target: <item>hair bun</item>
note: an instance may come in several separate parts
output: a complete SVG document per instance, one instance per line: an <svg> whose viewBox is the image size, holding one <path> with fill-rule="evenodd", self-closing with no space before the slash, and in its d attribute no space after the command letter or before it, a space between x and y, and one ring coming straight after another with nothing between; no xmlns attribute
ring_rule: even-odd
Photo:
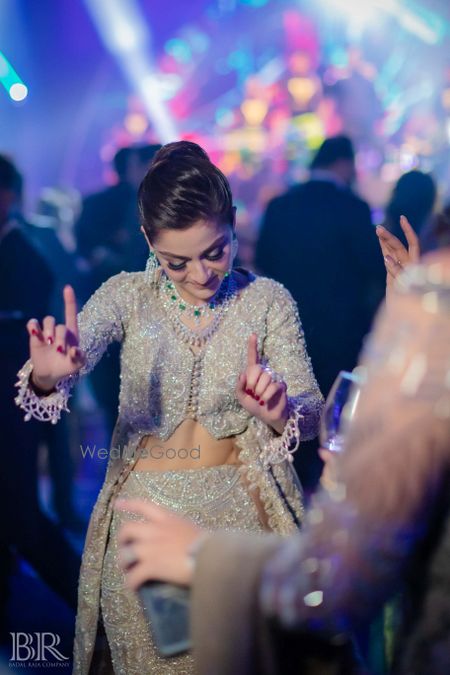
<svg viewBox="0 0 450 675"><path fill-rule="evenodd" d="M156 153L154 160L154 164L161 161L178 160L188 160L193 158L198 159L205 160L209 162L210 160L206 152L196 143L184 140L182 141L172 142L165 145Z"/></svg>

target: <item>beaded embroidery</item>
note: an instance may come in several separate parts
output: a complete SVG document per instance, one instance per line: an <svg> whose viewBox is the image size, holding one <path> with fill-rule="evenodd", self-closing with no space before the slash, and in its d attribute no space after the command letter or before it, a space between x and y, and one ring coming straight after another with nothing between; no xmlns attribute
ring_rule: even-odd
<svg viewBox="0 0 450 675"><path fill-rule="evenodd" d="M39 396L33 391L29 385L29 379L34 366L29 359L18 373L19 379L15 386L18 388L18 393L15 399L15 403L26 413L24 417L25 421L30 421L32 417L40 421L46 422L50 421L54 425L60 419L62 411L70 412L67 406L68 399L71 397L70 391L73 385L74 376L70 376L62 379L56 384L56 392L52 393L47 396Z"/></svg>

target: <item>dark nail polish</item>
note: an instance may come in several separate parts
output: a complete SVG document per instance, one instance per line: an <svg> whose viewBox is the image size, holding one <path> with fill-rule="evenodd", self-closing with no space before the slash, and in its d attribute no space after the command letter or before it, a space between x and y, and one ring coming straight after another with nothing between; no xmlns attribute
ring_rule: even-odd
<svg viewBox="0 0 450 675"><path fill-rule="evenodd" d="M33 336L37 336L38 335L38 331L34 329L33 328L31 332Z"/></svg>
<svg viewBox="0 0 450 675"><path fill-rule="evenodd" d="M265 405L265 402L262 400L260 400L259 403L262 407L263 406Z"/></svg>
<svg viewBox="0 0 450 675"><path fill-rule="evenodd" d="M58 345L57 350L57 352L62 353L64 353L64 350L62 346L60 345Z"/></svg>
<svg viewBox="0 0 450 675"><path fill-rule="evenodd" d="M260 396L255 394L255 395L254 397L256 401L259 401L260 400Z"/></svg>

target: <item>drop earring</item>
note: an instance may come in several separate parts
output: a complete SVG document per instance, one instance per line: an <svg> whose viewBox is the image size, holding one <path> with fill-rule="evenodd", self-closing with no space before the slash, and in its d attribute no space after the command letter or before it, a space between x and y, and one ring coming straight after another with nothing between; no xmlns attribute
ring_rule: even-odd
<svg viewBox="0 0 450 675"><path fill-rule="evenodd" d="M157 282L158 275L158 271L160 268L160 264L155 254L150 250L146 265L145 272L145 280L146 284L151 285Z"/></svg>

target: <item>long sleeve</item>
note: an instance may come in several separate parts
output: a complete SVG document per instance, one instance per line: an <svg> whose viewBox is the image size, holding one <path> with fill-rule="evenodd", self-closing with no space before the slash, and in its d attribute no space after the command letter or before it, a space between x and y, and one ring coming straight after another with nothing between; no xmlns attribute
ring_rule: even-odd
<svg viewBox="0 0 450 675"><path fill-rule="evenodd" d="M92 370L101 358L110 343L117 341L122 342L126 325L127 309L131 300L129 293L130 289L126 279L131 276L123 272L107 280L91 297L78 315L79 335L80 347L86 355L86 362L79 374L84 375Z"/></svg>
<svg viewBox="0 0 450 675"><path fill-rule="evenodd" d="M447 305L436 312L436 293L399 295L378 320L375 335L366 349L365 364L368 369L368 382L361 395L357 415L349 431L345 449L338 459L338 482L333 490L319 493L306 517L302 535L285 542L266 566L262 580L261 601L265 613L276 617L285 625L337 634L348 631L362 617L367 618L378 609L400 579L409 560L426 535L449 477L450 457L449 429L450 407L450 318Z"/></svg>
<svg viewBox="0 0 450 675"><path fill-rule="evenodd" d="M297 409L300 414L300 432L302 441L313 438L317 435L320 416L323 405L323 398L315 378L305 342L304 336L296 305L288 290L278 283L273 283L274 290L272 302L267 317L267 332L263 345L263 356L273 370L281 375L286 383L290 410Z"/></svg>
<svg viewBox="0 0 450 675"><path fill-rule="evenodd" d="M91 371L102 356L109 344L123 339L126 320L127 308L130 304L129 287L126 273L122 273L111 278L102 285L88 301L78 316L79 344L86 357L86 361L79 373L61 379L56 386L56 391L47 396L41 397L36 395L29 385L29 380L33 367L31 361L27 361L18 374L19 379L17 384L18 392L15 403L26 412L25 419L29 420L32 416L41 421L50 421L55 424L59 419L63 410L68 410L67 404L73 386L79 377Z"/></svg>

